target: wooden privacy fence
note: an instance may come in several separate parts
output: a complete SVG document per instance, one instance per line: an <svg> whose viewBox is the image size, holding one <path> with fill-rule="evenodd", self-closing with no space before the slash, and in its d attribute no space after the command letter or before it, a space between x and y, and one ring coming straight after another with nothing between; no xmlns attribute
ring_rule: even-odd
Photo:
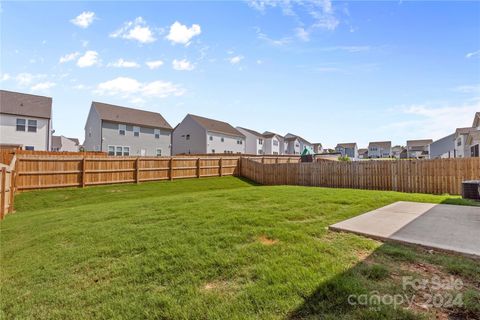
<svg viewBox="0 0 480 320"><path fill-rule="evenodd" d="M195 178L215 176L234 175L238 174L238 168L239 157L210 157L206 158L180 157L72 157L60 157L20 156L17 160L17 171L18 177L16 183L18 191L19 190L66 187L121 183L137 183L146 181L165 180L170 180L182 178Z"/></svg>
<svg viewBox="0 0 480 320"><path fill-rule="evenodd" d="M267 185L294 185L365 189L386 190L415 193L446 194L461 194L461 184L463 180L480 179L480 158L467 158L424 160L369 161L343 162L326 160L315 163L277 164L264 164L242 157L241 166L241 175L256 182Z"/></svg>
<svg viewBox="0 0 480 320"><path fill-rule="evenodd" d="M0 164L0 219L4 218L5 214L13 212L14 205L15 183L15 166L16 160L15 155L9 165L4 164Z"/></svg>

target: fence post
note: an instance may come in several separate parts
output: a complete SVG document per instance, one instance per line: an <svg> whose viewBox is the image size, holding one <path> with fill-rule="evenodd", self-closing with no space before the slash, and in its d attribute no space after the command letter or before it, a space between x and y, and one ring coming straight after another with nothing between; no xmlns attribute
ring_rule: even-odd
<svg viewBox="0 0 480 320"><path fill-rule="evenodd" d="M200 158L197 158L196 165L197 173L196 171L197 178L200 178Z"/></svg>
<svg viewBox="0 0 480 320"><path fill-rule="evenodd" d="M139 157L137 157L135 161L135 178L137 185L139 182L139 171L140 173L139 168L140 170L139 165Z"/></svg>
<svg viewBox="0 0 480 320"><path fill-rule="evenodd" d="M219 176L222 177L223 172L222 168L223 170L222 166L223 168L223 159L224 158L220 157L219 164Z"/></svg>
<svg viewBox="0 0 480 320"><path fill-rule="evenodd" d="M82 181L81 182L82 188L84 188L86 184L86 159L84 154L82 161L82 179L81 177Z"/></svg>
<svg viewBox="0 0 480 320"><path fill-rule="evenodd" d="M261 162L263 165L265 162L265 158L263 155Z"/></svg>
<svg viewBox="0 0 480 320"><path fill-rule="evenodd" d="M242 159L244 158L240 157L237 160L237 176L240 177L242 176Z"/></svg>
<svg viewBox="0 0 480 320"><path fill-rule="evenodd" d="M169 179L172 180L173 180L173 158L170 158L169 163Z"/></svg>
<svg viewBox="0 0 480 320"><path fill-rule="evenodd" d="M275 160L275 164L278 164L279 160L279 157L276 157Z"/></svg>
<svg viewBox="0 0 480 320"><path fill-rule="evenodd" d="M14 199L15 185L15 170L11 170L10 177L10 188L9 186L10 194L9 208L8 212L11 213L13 212Z"/></svg>
<svg viewBox="0 0 480 320"><path fill-rule="evenodd" d="M0 203L0 220L3 220L5 213L5 198L6 194L5 190L6 182L6 168L4 167L2 167L1 172L1 193L0 198L1 196Z"/></svg>

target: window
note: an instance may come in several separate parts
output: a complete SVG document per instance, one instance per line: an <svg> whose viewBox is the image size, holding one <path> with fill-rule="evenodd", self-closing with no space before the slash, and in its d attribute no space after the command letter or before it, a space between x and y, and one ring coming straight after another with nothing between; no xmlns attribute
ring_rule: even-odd
<svg viewBox="0 0 480 320"><path fill-rule="evenodd" d="M154 129L154 134L156 139L159 139L160 137L160 129Z"/></svg>
<svg viewBox="0 0 480 320"><path fill-rule="evenodd" d="M26 127L25 128L26 124L26 120L24 119L18 119L17 117L16 122L16 131L25 131Z"/></svg>
<svg viewBox="0 0 480 320"><path fill-rule="evenodd" d="M156 149L156 156L160 157L161 155L162 157L162 149Z"/></svg>
<svg viewBox="0 0 480 320"><path fill-rule="evenodd" d="M120 124L118 125L119 135L125 135L126 129L126 125L124 124Z"/></svg>
<svg viewBox="0 0 480 320"><path fill-rule="evenodd" d="M215 149L213 149L212 148L211 153L215 153Z"/></svg>
<svg viewBox="0 0 480 320"><path fill-rule="evenodd" d="M295 147L297 147L297 148L301 146L297 143L295 143Z"/></svg>
<svg viewBox="0 0 480 320"><path fill-rule="evenodd" d="M34 150L34 146L27 146L26 145L25 150L29 150L33 151Z"/></svg>
<svg viewBox="0 0 480 320"><path fill-rule="evenodd" d="M258 143L261 145L263 145L263 139L258 139Z"/></svg>
<svg viewBox="0 0 480 320"><path fill-rule="evenodd" d="M273 155L278 155L278 152L273 152Z"/></svg>
<svg viewBox="0 0 480 320"><path fill-rule="evenodd" d="M243 144L243 140L237 140L237 144L241 144L239 145Z"/></svg>
<svg viewBox="0 0 480 320"><path fill-rule="evenodd" d="M273 140L273 144L274 146L278 146L279 144L277 140Z"/></svg>
<svg viewBox="0 0 480 320"><path fill-rule="evenodd" d="M115 154L115 146L108 146L108 155L110 156L114 156Z"/></svg>
<svg viewBox="0 0 480 320"><path fill-rule="evenodd" d="M458 138L457 142L457 146L461 146L462 145L462 141L461 138Z"/></svg>
<svg viewBox="0 0 480 320"><path fill-rule="evenodd" d="M28 120L28 132L37 132L37 120Z"/></svg>
<svg viewBox="0 0 480 320"><path fill-rule="evenodd" d="M187 134L186 136L186 140L190 140L190 134Z"/></svg>
<svg viewBox="0 0 480 320"><path fill-rule="evenodd" d="M123 148L121 146L117 146L116 149L116 154L114 155L118 156L122 156L123 152L122 153Z"/></svg>
<svg viewBox="0 0 480 320"><path fill-rule="evenodd" d="M471 157L480 157L480 149L479 144L472 146L471 149Z"/></svg>
<svg viewBox="0 0 480 320"><path fill-rule="evenodd" d="M140 127L137 126L133 126L133 132L135 137L139 137L140 133Z"/></svg>
<svg viewBox="0 0 480 320"><path fill-rule="evenodd" d="M209 140L212 141L213 141L213 136L209 136Z"/></svg>
<svg viewBox="0 0 480 320"><path fill-rule="evenodd" d="M129 147L123 147L123 155L125 156L129 156L130 154L129 149L130 151Z"/></svg>
<svg viewBox="0 0 480 320"><path fill-rule="evenodd" d="M224 137L221 137L221 142L224 142Z"/></svg>
<svg viewBox="0 0 480 320"><path fill-rule="evenodd" d="M263 150L261 149L259 149L258 152L258 154L261 154L259 155L263 154Z"/></svg>

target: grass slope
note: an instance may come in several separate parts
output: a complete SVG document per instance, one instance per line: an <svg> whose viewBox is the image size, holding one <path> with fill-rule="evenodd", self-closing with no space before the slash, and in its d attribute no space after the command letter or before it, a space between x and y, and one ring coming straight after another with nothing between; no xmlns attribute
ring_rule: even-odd
<svg viewBox="0 0 480 320"><path fill-rule="evenodd" d="M478 262L449 255L434 254L397 245L387 245L355 235L334 233L327 230L328 225L399 200L444 203L469 204L456 197L355 190L284 186L255 186L246 181L231 177L71 189L29 192L20 194L16 200L17 213L9 216L1 223L1 318L24 318L179 319L309 318L382 319L423 317L415 310L396 310L385 306L377 310L347 305L346 300L349 294L381 289L385 293L401 290L400 275L410 274L421 275L417 265L430 266L443 276L456 275L469 283L466 306L458 310L437 311L475 315L480 281L480 266Z"/></svg>

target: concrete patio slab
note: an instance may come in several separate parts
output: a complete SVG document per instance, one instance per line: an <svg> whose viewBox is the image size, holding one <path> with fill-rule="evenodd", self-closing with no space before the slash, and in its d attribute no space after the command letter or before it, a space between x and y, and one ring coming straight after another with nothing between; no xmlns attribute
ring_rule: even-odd
<svg viewBox="0 0 480 320"><path fill-rule="evenodd" d="M331 225L330 230L350 232L381 240L388 240L420 245L429 248L455 252L480 258L480 207L405 202L401 201L366 213L356 217Z"/></svg>

